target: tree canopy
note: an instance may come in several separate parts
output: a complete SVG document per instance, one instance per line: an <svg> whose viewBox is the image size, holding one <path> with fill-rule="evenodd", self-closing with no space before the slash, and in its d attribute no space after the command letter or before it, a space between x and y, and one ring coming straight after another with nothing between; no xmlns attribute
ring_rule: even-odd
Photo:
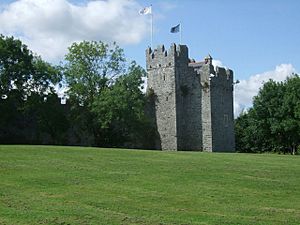
<svg viewBox="0 0 300 225"><path fill-rule="evenodd" d="M50 92L53 93L54 91L51 85L57 83L60 79L60 74L58 68L50 65L50 64L42 60L41 57L35 55L19 40L17 40L12 37L5 37L0 34L0 91L1 95L8 95L11 90L17 91L24 95L29 95L33 92L41 94L45 94Z"/></svg>
<svg viewBox="0 0 300 225"><path fill-rule="evenodd" d="M57 95L55 94L54 85L60 81L61 75L59 68L52 65L42 60L41 57L34 55L22 42L11 37L5 37L0 34L0 109L1 113L0 122L0 141L6 143L41 143L40 136L46 136L51 133L50 130L57 129L52 124L56 124L57 118L51 118L50 114L55 114L58 109L46 110L44 114L47 112L47 116L42 113L43 109L51 104L46 104L47 100L47 96L56 96L53 98L57 99Z"/></svg>
<svg viewBox="0 0 300 225"><path fill-rule="evenodd" d="M300 141L300 79L298 75L294 74L283 82L276 82L272 80L268 81L260 90L257 96L254 97L253 102L253 107L248 111L250 112L240 115L236 120L236 131L237 147L239 151L252 152L261 152L270 151L295 153L299 147Z"/></svg>
<svg viewBox="0 0 300 225"><path fill-rule="evenodd" d="M65 58L64 75L69 89L68 93L72 104L71 115L72 119L76 124L80 124L81 129L76 129L79 133L83 131L93 138L93 142L97 145L104 146L124 146L125 143L131 143L132 146L137 145L137 136L143 133L141 127L148 123L144 113L145 103L145 96L141 89L143 82L142 77L145 77L145 71L133 61L130 65L126 64L124 53L122 49L114 43L110 45L99 41L84 41L80 43L74 43L69 49L69 51Z"/></svg>
<svg viewBox="0 0 300 225"><path fill-rule="evenodd" d="M69 51L65 57L64 73L69 89L68 94L87 107L92 107L95 96L101 92L106 87L114 82L115 78L121 74L124 70L125 64L124 66L125 59L124 54L122 49L114 43L111 45L102 42L90 41L85 41L78 43L74 43L69 47Z"/></svg>

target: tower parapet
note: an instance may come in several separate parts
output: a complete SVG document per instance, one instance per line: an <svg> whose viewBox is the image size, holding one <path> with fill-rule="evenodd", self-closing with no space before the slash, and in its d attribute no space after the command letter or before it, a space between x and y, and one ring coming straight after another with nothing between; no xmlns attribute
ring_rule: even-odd
<svg viewBox="0 0 300 225"><path fill-rule="evenodd" d="M156 49L152 49L149 47L146 51L146 58L147 70L155 69L161 67L167 67L174 66L175 62L178 60L184 60L188 61L188 50L186 46L184 45L178 45L172 44L170 48L167 50L164 45L159 45Z"/></svg>

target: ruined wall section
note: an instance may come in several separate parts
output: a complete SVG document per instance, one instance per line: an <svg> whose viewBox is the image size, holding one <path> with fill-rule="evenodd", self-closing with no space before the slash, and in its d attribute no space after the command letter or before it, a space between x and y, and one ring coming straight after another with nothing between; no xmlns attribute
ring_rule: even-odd
<svg viewBox="0 0 300 225"><path fill-rule="evenodd" d="M166 51L163 45L153 50L149 47L146 51L146 64L148 75L148 87L147 85L148 92L153 92L154 97L155 101L155 112L156 124L158 133L158 137L162 150L178 150L177 139L177 122L176 99L176 75L176 69L175 64L177 55L176 46L172 45L168 52Z"/></svg>
<svg viewBox="0 0 300 225"><path fill-rule="evenodd" d="M230 152L235 151L234 123L233 106L233 70L221 68L216 66L215 77L211 78L210 86L211 104L211 115L212 137L213 135L212 144L212 148L214 152L219 152L223 151L226 152Z"/></svg>

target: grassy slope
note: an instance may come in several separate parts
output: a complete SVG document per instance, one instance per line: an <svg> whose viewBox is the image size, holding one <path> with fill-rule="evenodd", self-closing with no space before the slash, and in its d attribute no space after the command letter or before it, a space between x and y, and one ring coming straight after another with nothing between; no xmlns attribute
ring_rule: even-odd
<svg viewBox="0 0 300 225"><path fill-rule="evenodd" d="M218 154L183 152L165 152L66 147L36 146L0 146L0 225L9 224L138 224L299 224L300 218L300 157L273 155L227 154Z"/></svg>

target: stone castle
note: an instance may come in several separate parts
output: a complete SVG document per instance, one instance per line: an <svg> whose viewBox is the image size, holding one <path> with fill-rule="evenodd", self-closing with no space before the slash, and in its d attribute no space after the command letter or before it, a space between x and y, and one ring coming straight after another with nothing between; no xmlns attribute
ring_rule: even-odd
<svg viewBox="0 0 300 225"><path fill-rule="evenodd" d="M233 70L218 67L214 68L211 56L206 57L203 62L197 62L189 59L187 46L173 44L168 51L163 45L153 50L149 47L146 51L146 65L148 77L148 86L147 91L152 93L154 97L153 104L153 118L157 129L156 148L164 150L189 150L215 152L231 152L235 150L234 120L233 111Z"/></svg>

